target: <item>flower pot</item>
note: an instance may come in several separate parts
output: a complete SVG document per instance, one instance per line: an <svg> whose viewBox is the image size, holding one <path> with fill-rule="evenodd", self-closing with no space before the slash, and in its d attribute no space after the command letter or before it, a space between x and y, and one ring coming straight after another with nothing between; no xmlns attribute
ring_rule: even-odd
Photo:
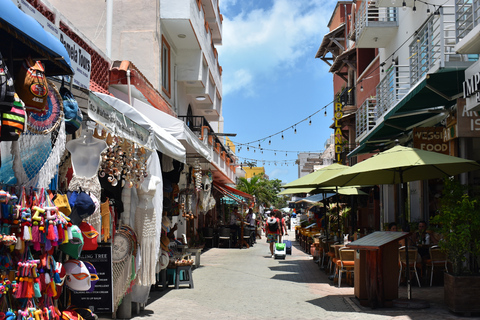
<svg viewBox="0 0 480 320"><path fill-rule="evenodd" d="M454 276L448 273L444 273L444 299L446 304L451 311L461 313L468 315L473 312L480 312L480 305L478 302L478 294L480 291L480 275L460 276Z"/></svg>

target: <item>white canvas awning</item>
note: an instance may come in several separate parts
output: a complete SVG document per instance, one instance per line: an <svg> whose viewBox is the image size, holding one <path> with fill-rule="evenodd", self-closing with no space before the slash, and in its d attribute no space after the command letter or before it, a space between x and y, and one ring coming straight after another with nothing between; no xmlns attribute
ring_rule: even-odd
<svg viewBox="0 0 480 320"><path fill-rule="evenodd" d="M205 158L208 162L212 161L211 151L207 147L190 129L185 123L185 122L169 115L138 99L133 99L133 107L144 115L148 115L148 118L181 142L187 151L187 155L197 154Z"/></svg>
<svg viewBox="0 0 480 320"><path fill-rule="evenodd" d="M181 162L186 164L186 151L184 146L174 137L161 127L149 119L127 103L115 97L97 92L94 92L94 95L102 100L129 119L152 133L146 147L157 150L168 156ZM96 117L102 115L90 108L90 102L89 104L89 115L93 120L97 121ZM118 131L117 125L120 121L106 125L113 131ZM109 122L107 118L102 119L107 122ZM95 100L94 96L91 100Z"/></svg>

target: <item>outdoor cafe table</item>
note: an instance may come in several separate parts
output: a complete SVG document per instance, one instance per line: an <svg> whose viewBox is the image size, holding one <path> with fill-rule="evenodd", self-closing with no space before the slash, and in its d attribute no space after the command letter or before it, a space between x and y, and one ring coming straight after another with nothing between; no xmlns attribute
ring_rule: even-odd
<svg viewBox="0 0 480 320"><path fill-rule="evenodd" d="M408 236L408 232L402 232L378 231L357 240L346 245L350 248L356 249L354 271L354 293L362 305L369 306L373 308L377 307L390 306L392 301L398 298L398 278L399 274L398 253L398 241Z"/></svg>

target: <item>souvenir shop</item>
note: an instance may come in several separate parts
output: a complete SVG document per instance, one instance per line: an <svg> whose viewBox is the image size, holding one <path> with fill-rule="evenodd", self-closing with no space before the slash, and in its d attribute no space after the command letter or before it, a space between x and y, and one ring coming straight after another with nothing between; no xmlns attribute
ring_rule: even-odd
<svg viewBox="0 0 480 320"><path fill-rule="evenodd" d="M68 54L62 43L44 31L37 22L22 12L9 0L0 0L0 106L1 114L0 220L0 319L76 319L78 313L86 319L93 319L95 314L114 314L127 294L136 302L145 303L159 267L162 225L161 213L154 209L163 207L163 191L161 163L170 156L184 162L185 151L179 142L164 143L156 130L131 120L124 112L111 106L108 96L89 92L88 106L79 106L62 77L73 74ZM157 149L169 154L158 154Z"/></svg>

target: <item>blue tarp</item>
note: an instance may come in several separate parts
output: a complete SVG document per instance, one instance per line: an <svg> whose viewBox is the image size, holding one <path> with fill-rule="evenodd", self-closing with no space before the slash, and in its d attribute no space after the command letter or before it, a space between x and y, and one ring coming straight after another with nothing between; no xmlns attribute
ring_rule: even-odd
<svg viewBox="0 0 480 320"><path fill-rule="evenodd" d="M52 34L44 30L40 24L33 18L24 13L10 0L0 0L0 40L3 48L7 51L9 42L12 44L12 54L14 58L26 58L30 56L34 59L39 59L43 58L48 60L41 60L45 67L45 71L47 75L52 75L73 74L69 55L63 44ZM1 52L6 57L8 56L7 52Z"/></svg>

